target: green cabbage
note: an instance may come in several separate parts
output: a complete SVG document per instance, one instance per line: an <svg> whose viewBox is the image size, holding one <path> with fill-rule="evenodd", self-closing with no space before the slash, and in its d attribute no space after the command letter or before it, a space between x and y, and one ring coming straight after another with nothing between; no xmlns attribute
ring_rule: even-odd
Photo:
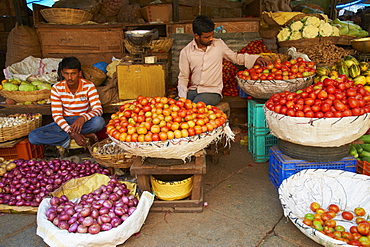
<svg viewBox="0 0 370 247"><path fill-rule="evenodd" d="M6 82L4 83L3 84L3 89L7 91L18 91L19 89L18 85L11 83Z"/></svg>
<svg viewBox="0 0 370 247"><path fill-rule="evenodd" d="M31 91L35 91L37 90L36 86L35 86L31 84L23 84L19 86L19 91L27 91L27 92Z"/></svg>

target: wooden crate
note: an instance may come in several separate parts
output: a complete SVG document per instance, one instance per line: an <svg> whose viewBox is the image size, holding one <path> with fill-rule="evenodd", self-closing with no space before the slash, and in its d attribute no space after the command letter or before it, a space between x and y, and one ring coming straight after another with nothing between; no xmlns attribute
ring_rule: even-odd
<svg viewBox="0 0 370 247"><path fill-rule="evenodd" d="M116 24L102 25L98 24L84 25L63 25L43 24L39 24L36 26L42 48L43 57L49 57L58 54L67 54L90 53L100 54L116 52L122 53L124 51L123 40L123 30L121 24Z"/></svg>
<svg viewBox="0 0 370 247"><path fill-rule="evenodd" d="M202 150L193 155L195 158L190 162L184 164L172 165L157 165L144 161L143 163L141 157L135 158L129 172L136 177L137 175L138 187L143 191L151 191L151 188L149 178L150 175L181 175L186 174L193 175L193 187L191 197L190 199L167 201L155 200L150 210L156 212L203 212L203 176L206 172L206 161L204 151Z"/></svg>
<svg viewBox="0 0 370 247"><path fill-rule="evenodd" d="M118 64L117 69L118 87L119 99L134 99L140 95L152 97L159 96L165 96L165 70L164 65L158 64L148 65L150 64L128 64L130 65L122 64Z"/></svg>
<svg viewBox="0 0 370 247"><path fill-rule="evenodd" d="M251 32L258 32L259 30L260 20L262 20L258 17L253 17L249 18L234 18L218 20L214 19L215 27L219 27L220 25L224 26L224 28L227 32L228 33ZM167 32L169 37L172 33L178 33L193 34L192 27L192 23L190 22L185 22L181 23L169 24L167 27Z"/></svg>

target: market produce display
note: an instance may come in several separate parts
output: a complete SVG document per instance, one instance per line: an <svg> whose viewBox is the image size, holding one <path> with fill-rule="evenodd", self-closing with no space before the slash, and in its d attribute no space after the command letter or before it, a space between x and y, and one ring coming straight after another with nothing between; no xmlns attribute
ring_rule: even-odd
<svg viewBox="0 0 370 247"><path fill-rule="evenodd" d="M6 116L4 116L0 117L0 129L2 128L13 127L21 125L34 121L34 120L42 117L41 114L37 113L38 114L29 113L27 114L13 114Z"/></svg>
<svg viewBox="0 0 370 247"><path fill-rule="evenodd" d="M11 79L6 80L8 79L3 80L0 86L0 89L7 91L23 91L27 92L46 89L50 90L52 86L52 84L46 82L38 81L33 81L31 82L27 81L23 81L19 79L15 78L9 78Z"/></svg>
<svg viewBox="0 0 370 247"><path fill-rule="evenodd" d="M84 194L78 202L72 202L64 195L60 197L53 197L50 201L51 206L46 212L47 219L60 229L73 233L82 233L97 234L101 231L108 231L120 225L135 211L139 201L134 195L130 194L130 191L124 183L120 183L117 179L111 178L107 185L102 185L92 193Z"/></svg>
<svg viewBox="0 0 370 247"><path fill-rule="evenodd" d="M370 242L369 233L370 235L370 222L368 218L366 210L360 205L350 211L348 210L341 210L337 204L332 203L325 209L317 202L312 202L310 205L310 211L305 214L303 221L304 224L313 228L334 239L339 240L351 245L358 246L369 246ZM344 221L349 227L346 228L343 224Z"/></svg>
<svg viewBox="0 0 370 247"><path fill-rule="evenodd" d="M279 42L290 40L295 40L320 37L340 36L339 29L335 26L333 26L325 20L322 20L315 16L307 16L299 20L293 21L286 26L281 29L277 35L277 38Z"/></svg>
<svg viewBox="0 0 370 247"><path fill-rule="evenodd" d="M362 29L361 26L360 26L356 24L352 21L342 21L337 18L328 22L333 26L337 27L339 29L339 33L340 35L344 35L351 36L356 38L360 38L368 36L369 33L365 30Z"/></svg>
<svg viewBox="0 0 370 247"><path fill-rule="evenodd" d="M359 138L359 139L365 143L361 144L351 144L350 146L350 150L349 152L352 156L361 161L365 161L370 162L370 135L364 135Z"/></svg>
<svg viewBox="0 0 370 247"><path fill-rule="evenodd" d="M351 236L362 244L356 246L369 246L369 228L368 213L370 210L370 199L362 193L353 193L353 191L369 191L369 176L346 171L331 169L305 169L291 176L283 181L279 188L279 197L285 216L304 234L316 242L324 246L348 246Z"/></svg>
<svg viewBox="0 0 370 247"><path fill-rule="evenodd" d="M325 66L317 68L316 75L314 79L315 82L322 81L327 78L336 79L341 75L346 75L347 79L353 80L355 85L360 84L364 85L364 88L369 91L370 89L370 64L367 62L360 62L353 56L348 55L344 56L339 60L332 66Z"/></svg>
<svg viewBox="0 0 370 247"><path fill-rule="evenodd" d="M93 163L88 160L77 164L67 160L54 159L50 161L42 160L40 161L19 159L13 161L6 165L6 171L0 179L0 204L6 204L10 206L26 206L37 207L42 200L47 195L58 188L65 182L71 179L90 175L95 173L110 174L109 170L101 166L97 163Z"/></svg>
<svg viewBox="0 0 370 247"><path fill-rule="evenodd" d="M320 118L337 118L353 116L359 116L370 112L370 92L366 90L362 84L355 85L353 81L348 79L345 75L340 75L337 80L327 78L322 82L318 82L303 89L295 92L283 92L275 94L264 104L270 110L276 113L293 117Z"/></svg>
<svg viewBox="0 0 370 247"><path fill-rule="evenodd" d="M112 115L107 125L107 133L115 139L124 142L146 142L165 141L178 138L182 138L196 135L210 131L222 126L226 122L227 118L226 114L216 107L206 104L202 102L194 103L189 99L181 98L177 100L170 98L157 96L157 97L150 97L138 96L135 101L120 106L120 110Z"/></svg>
<svg viewBox="0 0 370 247"><path fill-rule="evenodd" d="M296 59L291 59L282 61L281 59L276 59L272 62L269 62L266 67L261 67L259 64L250 69L246 69L237 73L237 77L238 85L242 88L244 92L256 98L267 99L271 97L274 93L286 91L295 91L303 88L313 83L313 76L315 73L315 63L311 61L305 61L301 56Z"/></svg>
<svg viewBox="0 0 370 247"><path fill-rule="evenodd" d="M239 91L237 87L237 82L236 77L235 77L239 69L238 67L229 61L225 59L223 59L223 67L222 71L223 81L223 87L222 94L225 96L230 96L235 97L239 95ZM238 50L238 53L245 54L243 53L254 54L259 54L263 56L269 55L271 55L275 54L270 52L267 48L262 39L258 39L260 40L255 40L250 42L244 47L242 49Z"/></svg>
<svg viewBox="0 0 370 247"><path fill-rule="evenodd" d="M271 61L266 67L262 67L259 65L255 65L250 69L246 69L243 71L238 71L237 74L238 78L245 80L252 80L257 82L261 81L272 80L284 80L300 78L307 77L314 75L316 71L315 68L315 63L310 61L304 61L302 57L298 57L300 58L281 61L280 59L276 59L273 63Z"/></svg>
<svg viewBox="0 0 370 247"><path fill-rule="evenodd" d="M339 60L346 56L353 54L353 50L343 48L330 43L317 43L319 44L315 44L302 48L298 48L297 51L305 54L309 56L309 58L319 66L325 65L325 66L334 64Z"/></svg>
<svg viewBox="0 0 370 247"><path fill-rule="evenodd" d="M9 104L27 105L36 104L46 104L50 97L50 92L52 84L38 80L31 81L27 81L16 78L12 78L8 79L5 79L1 82L0 87L0 94L7 99L6 103Z"/></svg>

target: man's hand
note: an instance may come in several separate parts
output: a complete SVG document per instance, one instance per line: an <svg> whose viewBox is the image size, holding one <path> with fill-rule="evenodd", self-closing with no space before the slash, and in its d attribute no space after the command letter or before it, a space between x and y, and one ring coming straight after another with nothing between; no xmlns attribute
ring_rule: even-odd
<svg viewBox="0 0 370 247"><path fill-rule="evenodd" d="M74 139L79 146L85 146L89 143L87 143L88 138L84 137L82 134L71 132L70 135L71 138Z"/></svg>
<svg viewBox="0 0 370 247"><path fill-rule="evenodd" d="M79 116L71 126L71 133L80 133L82 129L83 125L85 122L85 121L84 117L80 116L80 118Z"/></svg>
<svg viewBox="0 0 370 247"><path fill-rule="evenodd" d="M262 57L258 57L255 62L255 65L260 65L261 67L265 67L267 66L269 61L266 59Z"/></svg>

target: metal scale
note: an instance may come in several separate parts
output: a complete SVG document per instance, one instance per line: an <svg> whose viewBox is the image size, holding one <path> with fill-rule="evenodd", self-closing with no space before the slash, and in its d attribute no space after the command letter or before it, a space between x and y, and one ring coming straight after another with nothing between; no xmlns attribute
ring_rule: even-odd
<svg viewBox="0 0 370 247"><path fill-rule="evenodd" d="M138 30L126 31L125 34L126 39L130 45L131 45L136 49L129 50L129 51L133 58L133 62L131 63L138 64L144 64L145 62L145 57L148 56L148 52L150 48L148 45L152 40L158 39L158 32L157 28L152 30Z"/></svg>

